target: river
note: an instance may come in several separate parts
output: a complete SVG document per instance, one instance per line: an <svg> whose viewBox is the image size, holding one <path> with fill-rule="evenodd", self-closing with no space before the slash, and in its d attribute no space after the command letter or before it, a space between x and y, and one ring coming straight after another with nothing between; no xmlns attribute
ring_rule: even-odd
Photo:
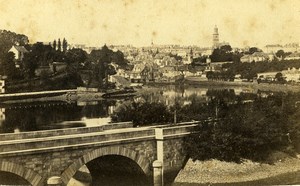
<svg viewBox="0 0 300 186"><path fill-rule="evenodd" d="M224 89L214 89L195 87L187 87L189 88L170 86L162 86L160 87L145 87L138 90L138 95L134 98L83 102L65 102L61 101L35 102L27 102L6 104L0 103L0 133L12 133L43 130L67 128L91 126L106 124L111 121L111 116L117 108L125 102L138 101L142 100L152 102L157 102L165 104L168 106L174 105L175 102L181 105L190 104L194 96L200 99L204 102L208 101L210 97L217 93L226 94L226 96L233 97L242 93L252 94L256 94L258 93L246 88Z"/></svg>

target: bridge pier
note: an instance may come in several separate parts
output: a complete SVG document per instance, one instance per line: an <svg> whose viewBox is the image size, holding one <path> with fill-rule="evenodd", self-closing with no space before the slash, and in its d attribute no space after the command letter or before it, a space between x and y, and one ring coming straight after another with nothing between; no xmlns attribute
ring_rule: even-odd
<svg viewBox="0 0 300 186"><path fill-rule="evenodd" d="M157 160L153 162L153 185L156 186L163 186L163 175L162 166L162 162L161 162L158 160Z"/></svg>
<svg viewBox="0 0 300 186"><path fill-rule="evenodd" d="M162 186L164 185L163 170L164 158L164 154L163 139L164 141L163 134L163 129L159 128L156 128L155 130L155 134L157 149L157 160L153 162L153 179L154 186Z"/></svg>

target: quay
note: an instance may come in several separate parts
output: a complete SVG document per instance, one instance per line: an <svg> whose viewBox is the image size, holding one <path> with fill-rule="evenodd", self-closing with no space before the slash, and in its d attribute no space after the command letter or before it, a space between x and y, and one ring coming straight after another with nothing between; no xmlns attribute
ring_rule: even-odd
<svg viewBox="0 0 300 186"><path fill-rule="evenodd" d="M65 94L74 93L78 92L77 91L77 89L71 89L67 90L56 90L48 91L30 92L16 93L0 94L0 101L13 100L25 99L30 98L38 98L48 96L57 96Z"/></svg>

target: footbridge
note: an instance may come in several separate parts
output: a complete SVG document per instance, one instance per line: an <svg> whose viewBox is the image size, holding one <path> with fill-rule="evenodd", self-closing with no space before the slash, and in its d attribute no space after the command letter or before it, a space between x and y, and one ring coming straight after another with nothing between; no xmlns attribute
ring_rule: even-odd
<svg viewBox="0 0 300 186"><path fill-rule="evenodd" d="M132 123L127 122L115 123L93 127L87 127L41 131L4 134L0 134L0 172L12 174L23 179L30 185L36 186L53 185L58 185L65 186L82 166L86 166L90 172L92 179L98 179L100 172L107 161L110 166L120 162L119 167L127 171L127 169L135 170L136 177L142 177L148 180L149 185L163 185L172 182L180 170L185 164L187 159L187 155L183 147L183 139L193 131L200 122L191 122L181 123L174 125L166 125L147 127L132 127Z"/></svg>

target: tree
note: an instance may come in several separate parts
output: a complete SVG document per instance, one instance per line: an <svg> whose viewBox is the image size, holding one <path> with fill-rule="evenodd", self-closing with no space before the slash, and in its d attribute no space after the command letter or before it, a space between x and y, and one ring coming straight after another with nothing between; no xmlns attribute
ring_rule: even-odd
<svg viewBox="0 0 300 186"><path fill-rule="evenodd" d="M214 49L212 53L211 58L212 62L220 62L229 61L233 61L233 56L232 49L230 45L225 45L218 48Z"/></svg>
<svg viewBox="0 0 300 186"><path fill-rule="evenodd" d="M15 56L13 52L8 52L7 54L3 56L0 60L1 61L0 66L1 64L0 70L0 74L3 75L4 75L8 77L8 79L13 79L16 75L17 77L17 71L14 60L15 58Z"/></svg>
<svg viewBox="0 0 300 186"><path fill-rule="evenodd" d="M256 47L252 47L248 49L250 50L246 53L248 54L252 54L256 52L260 52L263 51Z"/></svg>
<svg viewBox="0 0 300 186"><path fill-rule="evenodd" d="M112 62L112 59L113 51L109 49L105 44L100 50L94 50L90 53L89 58L90 61L94 63L93 68L93 79L97 81L98 83L98 87L101 88L106 88L107 84L108 76L109 75L107 69L108 69L108 65ZM105 79L105 84L103 84L103 80Z"/></svg>
<svg viewBox="0 0 300 186"><path fill-rule="evenodd" d="M77 73L77 72L81 65L85 64L85 63L87 59L87 52L82 49L78 48L74 48L70 50L69 50L64 54L65 58L65 61L68 65L67 71Z"/></svg>
<svg viewBox="0 0 300 186"><path fill-rule="evenodd" d="M281 83L285 82L285 80L282 73L280 72L276 74L275 77L276 81L280 82Z"/></svg>
<svg viewBox="0 0 300 186"><path fill-rule="evenodd" d="M53 42L53 49L56 50L57 44L55 39Z"/></svg>
<svg viewBox="0 0 300 186"><path fill-rule="evenodd" d="M211 78L212 80L214 76L214 72L210 71L209 70L206 74L207 79L211 80Z"/></svg>
<svg viewBox="0 0 300 186"><path fill-rule="evenodd" d="M66 58L66 62L69 64L74 63L84 63L86 61L88 53L82 49L78 48L74 48L69 50L68 50L66 54L65 53Z"/></svg>
<svg viewBox="0 0 300 186"><path fill-rule="evenodd" d="M132 121L134 126L140 126L151 125L160 123L161 124L171 122L173 118L173 114L168 110L167 106L161 103L137 102L125 102L115 113L112 117L113 122L120 121Z"/></svg>
<svg viewBox="0 0 300 186"><path fill-rule="evenodd" d="M119 66L123 69L126 69L128 65L128 61L129 60L125 59L124 54L120 51L119 50L117 51L112 53L111 59L112 57L112 62L113 62Z"/></svg>
<svg viewBox="0 0 300 186"><path fill-rule="evenodd" d="M40 66L46 66L51 62L52 62L55 56L55 53L50 45L44 45L41 43L36 43L31 47L31 51L29 53L25 53L23 61L24 66L23 67L23 71L25 75L27 78L31 78L35 76L35 70Z"/></svg>
<svg viewBox="0 0 300 186"><path fill-rule="evenodd" d="M58 51L62 52L61 51L61 42L59 37L58 42Z"/></svg>
<svg viewBox="0 0 300 186"><path fill-rule="evenodd" d="M291 52L285 52L282 50L278 50L275 55L279 58L283 59L287 56L291 54Z"/></svg>
<svg viewBox="0 0 300 186"><path fill-rule="evenodd" d="M220 47L220 49L227 53L232 51L232 47L229 45L224 45Z"/></svg>
<svg viewBox="0 0 300 186"><path fill-rule="evenodd" d="M65 38L63 40L63 44L62 45L64 46L62 46L64 54L67 50L67 42Z"/></svg>
<svg viewBox="0 0 300 186"><path fill-rule="evenodd" d="M285 53L283 50L278 50L275 55L278 57L283 58Z"/></svg>
<svg viewBox="0 0 300 186"><path fill-rule="evenodd" d="M0 56L1 54L3 58L4 57L11 47L17 43L22 46L27 45L29 41L27 36L22 34L17 34L17 33L5 30L0 30Z"/></svg>

